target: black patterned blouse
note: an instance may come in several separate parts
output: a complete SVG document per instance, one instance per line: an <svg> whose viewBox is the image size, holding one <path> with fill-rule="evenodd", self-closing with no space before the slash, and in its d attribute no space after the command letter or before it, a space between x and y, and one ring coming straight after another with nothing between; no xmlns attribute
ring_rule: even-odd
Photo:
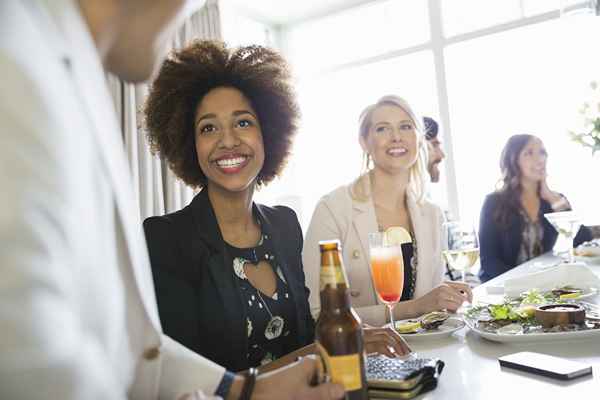
<svg viewBox="0 0 600 400"><path fill-rule="evenodd" d="M416 242L413 237L412 243L405 243L401 245L404 265L404 284L402 294L400 301L404 301L413 299L417 275L417 250Z"/></svg>
<svg viewBox="0 0 600 400"><path fill-rule="evenodd" d="M248 362L250 366L256 367L280 358L294 350L294 338L296 334L296 313L293 301L289 293L288 286L272 249L271 242L268 235L263 234L257 246L252 248L237 248L227 244L233 260L233 269L238 281L242 298L246 307L247 315L246 319L248 342ZM259 260L266 261L270 267L276 272L276 280L277 288L275 293L272 297L261 292L248 281L244 271L244 265L248 264L245 268L256 268ZM258 268L268 268L263 266Z"/></svg>

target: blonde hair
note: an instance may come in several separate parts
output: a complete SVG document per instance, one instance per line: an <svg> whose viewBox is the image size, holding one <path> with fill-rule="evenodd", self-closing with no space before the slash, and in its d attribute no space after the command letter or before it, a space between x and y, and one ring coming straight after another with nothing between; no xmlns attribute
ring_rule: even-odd
<svg viewBox="0 0 600 400"><path fill-rule="evenodd" d="M414 124L417 137L417 161L410 167L409 174L409 190L418 204L422 204L427 194L428 180L427 166L428 156L424 135L423 119L413 110L405 99L395 95L387 95L380 98L377 102L366 107L361 113L359 117L359 137L366 138L371 127L373 112L378 108L384 105L392 105L400 108L408 114ZM370 190L365 187L365 177L371 169L371 159L368 153L364 152L363 155L364 163L363 172L359 178L354 182L351 189L351 193L355 200L362 201L368 200Z"/></svg>

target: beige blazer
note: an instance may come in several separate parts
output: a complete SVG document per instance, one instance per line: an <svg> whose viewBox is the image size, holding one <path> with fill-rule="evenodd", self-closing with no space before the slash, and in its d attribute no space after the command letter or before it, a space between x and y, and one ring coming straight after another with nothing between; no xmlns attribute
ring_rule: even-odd
<svg viewBox="0 0 600 400"><path fill-rule="evenodd" d="M313 315L317 314L320 308L319 289L319 279L320 257L318 241L338 238L342 244L342 254L350 285L352 304L364 322L381 326L385 321L384 308L378 299L372 283L368 259L368 233L378 231L375 209L370 196L366 202L355 201L351 195L352 184L340 187L321 198L316 207L306 234L303 251L303 262L307 284L311 291L309 299ZM420 297L442 282L444 271L441 252L441 238L442 216L440 208L427 200L420 206L410 194L407 199L408 209L413 223L417 244L418 261L415 294L415 298ZM369 187L368 175L363 175L360 179L365 186Z"/></svg>
<svg viewBox="0 0 600 400"><path fill-rule="evenodd" d="M195 354L164 335L160 326L148 257L121 136L97 51L74 0L0 1L0 186L2 191L0 213L0 296L0 399L25 399L48 398L65 400L116 399L175 399L184 393L200 389L212 394L224 374L223 368Z"/></svg>

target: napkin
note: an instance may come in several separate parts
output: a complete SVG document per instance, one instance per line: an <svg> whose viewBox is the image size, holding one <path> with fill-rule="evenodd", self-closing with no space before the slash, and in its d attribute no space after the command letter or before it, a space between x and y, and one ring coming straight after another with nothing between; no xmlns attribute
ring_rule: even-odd
<svg viewBox="0 0 600 400"><path fill-rule="evenodd" d="M504 284L504 294L510 297L518 297L523 292L535 288L541 291L551 290L558 287L571 286L587 290L594 288L596 289L600 288L600 280L586 265L579 263L573 264L563 264L552 269L506 280Z"/></svg>

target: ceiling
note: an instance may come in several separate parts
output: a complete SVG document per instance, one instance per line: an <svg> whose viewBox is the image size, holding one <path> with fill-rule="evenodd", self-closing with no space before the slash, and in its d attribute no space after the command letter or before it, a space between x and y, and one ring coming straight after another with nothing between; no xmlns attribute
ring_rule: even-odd
<svg viewBox="0 0 600 400"><path fill-rule="evenodd" d="M274 25L287 25L311 18L326 15L332 12L352 7L361 4L379 0L227 0L231 3L241 12L262 22Z"/></svg>

